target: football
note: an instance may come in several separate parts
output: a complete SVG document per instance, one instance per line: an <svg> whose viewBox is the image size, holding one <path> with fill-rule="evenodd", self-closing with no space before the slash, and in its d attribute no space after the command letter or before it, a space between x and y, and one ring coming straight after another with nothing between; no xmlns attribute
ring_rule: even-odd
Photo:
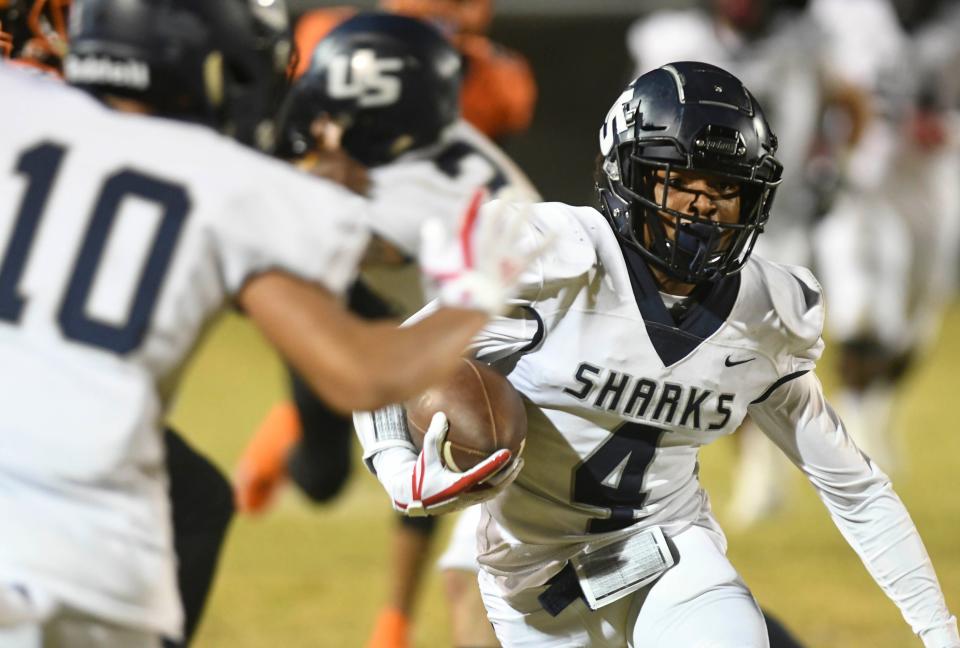
<svg viewBox="0 0 960 648"><path fill-rule="evenodd" d="M468 470L498 449L510 449L516 457L521 453L524 445L527 425L525 408L521 397L508 380L483 363L463 358L461 365L447 382L429 389L420 395L404 402L410 435L418 450L422 447L423 438L434 414L441 410L448 417L449 429L442 450L442 460L448 469L458 472Z"/></svg>

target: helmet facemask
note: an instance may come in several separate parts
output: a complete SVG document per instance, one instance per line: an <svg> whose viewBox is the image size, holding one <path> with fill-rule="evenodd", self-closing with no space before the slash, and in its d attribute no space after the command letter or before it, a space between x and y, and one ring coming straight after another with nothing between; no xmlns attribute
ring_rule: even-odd
<svg viewBox="0 0 960 648"><path fill-rule="evenodd" d="M622 176L619 182L610 177L610 162L605 163L605 171L610 181L610 187L625 203L630 212L628 229L622 232L646 258L672 278L687 283L709 281L740 271L769 217L769 207L775 191L776 183L704 169L691 161L685 164L647 158L638 152L635 140L616 149L616 167ZM693 195L707 192L684 189L675 172L684 170L695 170L723 188L710 197L710 201L739 199L739 217L736 222L722 222L709 215L692 214L668 207L672 192L680 191Z"/></svg>
<svg viewBox="0 0 960 648"><path fill-rule="evenodd" d="M741 270L767 220L783 166L773 157L777 139L770 133L755 101L736 79L717 68L696 63L678 63L647 74L629 87L614 105L601 132L601 164L597 178L600 205L621 241L640 253L649 264L675 281L692 284L713 281ZM703 87L709 93L727 92L719 103L709 94L701 99ZM682 191L686 198L678 201L676 191ZM680 83L685 83L679 95L674 94ZM676 74L676 65L684 74Z"/></svg>

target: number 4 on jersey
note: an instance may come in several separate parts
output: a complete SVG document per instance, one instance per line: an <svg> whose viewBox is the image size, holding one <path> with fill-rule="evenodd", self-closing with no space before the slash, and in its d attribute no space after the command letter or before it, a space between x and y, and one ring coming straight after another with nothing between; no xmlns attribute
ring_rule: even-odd
<svg viewBox="0 0 960 648"><path fill-rule="evenodd" d="M574 469L574 483L573 502L610 510L609 517L591 519L586 530L590 533L600 533L621 529L636 523L635 511L643 507L647 495L642 489L646 471L653 459L664 430L659 428L637 423L626 423L615 431L604 443Z"/></svg>

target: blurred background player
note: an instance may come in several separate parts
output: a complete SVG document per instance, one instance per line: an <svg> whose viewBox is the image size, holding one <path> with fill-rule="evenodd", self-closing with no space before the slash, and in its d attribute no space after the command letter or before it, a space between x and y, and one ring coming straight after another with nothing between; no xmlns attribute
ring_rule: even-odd
<svg viewBox="0 0 960 648"><path fill-rule="evenodd" d="M182 634L181 604L176 597L163 443L158 429L183 362L212 315L231 297L330 403L344 410L410 387L411 378L426 386L457 364L460 347L484 318L483 311L454 309L420 332L364 324L344 312L328 290L340 291L350 280L368 239L362 200L326 182L298 174L214 132L223 129L248 146L271 147L276 100L282 96L290 47L283 3L219 0L199 2L82 0L75 5L66 78L102 100L102 104L51 79L0 68L3 93L18 100L4 107L5 195L24 195L16 213L11 210L0 269L0 344L5 349L0 381L7 396L0 420L1 511L10 524L0 550L0 634L5 645L156 645L161 635L176 639ZM496 260L459 242L458 247L430 247L431 257L453 282L474 281L492 311L504 297L493 278L508 279L501 271L483 271L483 263ZM437 277L459 304L476 292ZM303 215L316 204L323 204L327 227L318 233L315 214ZM466 482L487 478L504 458L495 458ZM89 199L92 213L86 220L76 206ZM471 255L478 263L472 271L462 261ZM370 362L389 365L383 375ZM510 243L488 241L495 251Z"/></svg>
<svg viewBox="0 0 960 648"><path fill-rule="evenodd" d="M417 278L418 230L424 217L434 216L453 222L477 185L485 185L490 193L533 201L539 197L528 180L493 143L460 116L460 69L442 70L460 58L441 33L414 18L385 13L355 15L342 22L317 45L293 88L285 112L287 154L311 154L321 159L344 151L368 169L368 177L357 186L367 186L371 200L390 205L390 218L380 224L389 244L378 248L378 259L365 264L361 284L354 288L351 307L369 317L383 317L386 312L409 316L425 303ZM333 414L295 374L291 375L295 406L286 402L274 409L250 444L238 468L237 489L240 510L257 511L264 509L287 470L292 478L313 501L327 501L340 491L351 469L352 426L350 420ZM369 644L375 646L405 646L409 640L409 618L421 580L435 524L433 518L401 518L392 542L393 563L390 578L390 602L379 616ZM496 645L476 587L475 534L478 511L469 511L459 519L451 546L442 559L455 645L476 647ZM344 89L345 68L379 70L371 74L397 82L393 94L376 90L387 85L371 78L365 92L361 76L354 76L354 89Z"/></svg>
<svg viewBox="0 0 960 648"><path fill-rule="evenodd" d="M811 157L821 129L821 117L827 104L849 104L855 95L824 72L821 54L826 35L808 10L806 0L710 0L706 7L657 11L636 22L628 32L627 45L637 66L636 75L676 60L706 61L730 71L752 89L779 138L779 156L784 166L783 182L777 189L777 207L757 244L758 253L771 260L792 265L811 264L811 228L816 214L832 185L812 178ZM730 523L735 528L744 528L775 512L785 498L785 492L791 473L783 456L748 419L737 437L739 454L729 507Z"/></svg>
<svg viewBox="0 0 960 648"><path fill-rule="evenodd" d="M383 10L429 21L449 37L464 58L464 77L461 93L462 117L494 140L521 133L528 128L533 118L537 93L536 82L529 64L522 55L485 37L494 13L493 0L379 0ZM298 21L295 32L296 46L301 53L312 52L317 42L334 27L356 11L353 7L330 7L307 12ZM309 59L305 54L296 70L298 75L304 71Z"/></svg>
<svg viewBox="0 0 960 648"><path fill-rule="evenodd" d="M899 432L897 402L907 372L934 342L947 302L952 299L957 271L957 246L960 239L960 194L956 115L957 101L960 11L957 2L864 0L813 0L813 13L829 37L825 53L830 73L869 97L870 119L859 142L844 159L836 201L816 230L815 250L829 308L828 331L840 348L839 373L842 388L835 401L852 436L870 457L890 473L904 467L905 457Z"/></svg>

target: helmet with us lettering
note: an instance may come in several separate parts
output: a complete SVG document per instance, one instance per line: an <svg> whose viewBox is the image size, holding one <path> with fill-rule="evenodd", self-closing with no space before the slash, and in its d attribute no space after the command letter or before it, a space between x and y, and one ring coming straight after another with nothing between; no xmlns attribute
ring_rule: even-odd
<svg viewBox="0 0 960 648"><path fill-rule="evenodd" d="M431 26L414 18L383 13L361 13L345 21L319 42L314 51L307 71L294 83L283 112L283 155L300 156L314 147L311 124L320 117L332 119L343 128L342 146L352 157L369 166L387 163L405 152L435 143L443 131L459 117L459 98L462 69L461 57L444 36Z"/></svg>
<svg viewBox="0 0 960 648"><path fill-rule="evenodd" d="M597 175L599 205L622 243L636 249L648 262L676 280L692 284L713 280L739 271L749 257L756 240L766 224L783 167L775 157L777 142L757 101L736 77L715 66L696 62L674 62L636 78L613 104L600 131L601 160ZM658 201L653 190L658 181L682 170L701 174L726 187L739 199L739 221L725 224L706 216L686 213L667 207L672 182L659 182L662 191Z"/></svg>

